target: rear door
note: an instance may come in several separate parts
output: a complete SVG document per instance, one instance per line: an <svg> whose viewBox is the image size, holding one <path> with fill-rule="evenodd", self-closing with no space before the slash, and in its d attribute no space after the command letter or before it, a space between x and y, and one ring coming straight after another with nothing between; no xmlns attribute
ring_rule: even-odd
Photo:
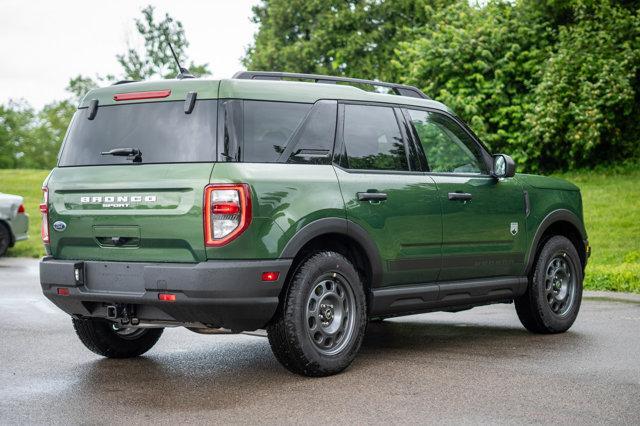
<svg viewBox="0 0 640 426"><path fill-rule="evenodd" d="M413 132L420 140L419 146L424 152L430 177L436 182L443 214L442 266L439 281L448 281L499 276L519 275L523 267L526 243L524 195L520 184L514 178L496 179L490 176L485 152L467 131L453 118L441 112L421 110L406 110L405 114L411 123Z"/></svg>
<svg viewBox="0 0 640 426"><path fill-rule="evenodd" d="M208 184L215 157L215 143L217 108L217 100L198 100L190 113L185 113L184 101L138 103L100 106L92 119L89 108L78 109L60 155L59 166L52 173L48 182L50 210L50 242L52 254L57 258L68 259L135 261L195 262L205 260L202 207L204 187ZM142 152L140 162L134 156L104 155L100 154L118 148L135 149Z"/></svg>
<svg viewBox="0 0 640 426"><path fill-rule="evenodd" d="M440 247L442 235L441 213L436 187L432 178L420 172L414 150L407 142L407 133L400 126L400 110L388 106L344 103L339 106L337 149L340 157L336 171L345 203L347 218L359 225L373 238L383 261L383 285L392 285L434 282L437 278L440 267Z"/></svg>

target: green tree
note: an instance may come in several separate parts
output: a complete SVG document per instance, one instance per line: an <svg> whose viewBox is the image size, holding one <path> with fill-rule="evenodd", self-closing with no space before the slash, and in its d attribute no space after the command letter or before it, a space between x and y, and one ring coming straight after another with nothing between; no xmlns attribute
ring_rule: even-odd
<svg viewBox="0 0 640 426"><path fill-rule="evenodd" d="M533 90L536 86L548 52L554 38L542 13L525 3L490 2L485 6L480 8L463 1L436 12L433 18L437 24L420 29L413 40L401 43L396 50L396 57L393 62L401 81L418 86L430 96L446 104L467 121L483 141L495 152L503 151L511 154L521 164L529 162L525 123L526 114L531 111L535 102Z"/></svg>
<svg viewBox="0 0 640 426"><path fill-rule="evenodd" d="M534 163L549 169L591 166L606 160L611 161L622 160L628 157L640 157L640 19L638 12L604 1L581 2L574 8L574 24L559 27L559 39L545 65L540 82L533 92L537 104L527 117L530 154Z"/></svg>
<svg viewBox="0 0 640 426"><path fill-rule="evenodd" d="M70 80L66 88L67 91L72 94L75 100L79 102L85 94L89 91L98 87L98 83L92 79L81 75L77 75L77 76L71 79Z"/></svg>
<svg viewBox="0 0 640 426"><path fill-rule="evenodd" d="M206 76L211 74L208 64L196 64L192 61L186 62L186 51L189 45L184 29L183 24L166 13L160 21L155 18L155 8L149 5L142 9L142 18L135 19L135 25L138 35L142 37L144 43L141 50L129 46L124 53L115 56L122 69L117 75L98 75L94 80L90 77L79 75L69 81L67 88L79 100L89 90L99 86L101 82L112 83L117 80L142 80L154 78L174 78L179 72L169 46L170 42L182 66L186 66L194 76Z"/></svg>
<svg viewBox="0 0 640 426"><path fill-rule="evenodd" d="M253 8L253 21L259 25L253 44L246 52L243 63L248 69L316 73L393 80L395 68L390 66L390 59L398 43L412 37L413 30L428 24L435 9L442 8L449 1L407 0L385 1L361 0L266 0Z"/></svg>
<svg viewBox="0 0 640 426"><path fill-rule="evenodd" d="M77 104L88 91L99 86L101 82L111 83L117 77L108 75L94 78L78 75L70 80L66 89L73 96L69 99L50 103L37 112L25 102L10 102L5 105L0 105L0 168L50 168L54 166L59 149L76 108ZM178 72L167 43L169 38L181 62L185 60L188 44L182 23L165 14L162 20L155 20L153 6L148 6L142 10L142 18L135 21L137 31L144 38L144 49L140 52L131 48L116 58L122 66L121 79L173 78ZM196 75L209 75L208 65L189 62L189 69Z"/></svg>
<svg viewBox="0 0 640 426"><path fill-rule="evenodd" d="M210 74L208 64L196 64L192 62L186 63L186 50L189 46L182 23L166 13L162 20L157 21L154 16L154 7L150 5L141 10L143 17L135 20L137 32L144 40L144 48L142 52L130 47L125 53L117 55L117 59L122 68L122 79L129 80L142 80L154 77L167 78L173 78L179 73L169 47L170 42L182 66L186 66L194 75L205 76Z"/></svg>
<svg viewBox="0 0 640 426"><path fill-rule="evenodd" d="M255 21L260 27L246 53L244 64L251 69L321 73L406 82L418 86L429 95L453 108L495 152L502 151L513 155L522 170L551 170L587 166L629 157L640 157L640 76L638 32L640 0L490 0L486 2L454 1L385 1L363 0L337 1L265 0L253 9Z"/></svg>
<svg viewBox="0 0 640 426"><path fill-rule="evenodd" d="M5 105L0 105L0 168L15 168L19 166L24 154L22 147L32 139L32 131L35 114L32 108L24 102L19 102L11 101Z"/></svg>

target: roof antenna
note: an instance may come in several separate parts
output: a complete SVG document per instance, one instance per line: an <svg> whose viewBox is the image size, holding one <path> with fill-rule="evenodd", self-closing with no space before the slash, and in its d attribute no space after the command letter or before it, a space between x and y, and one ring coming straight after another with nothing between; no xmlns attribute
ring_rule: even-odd
<svg viewBox="0 0 640 426"><path fill-rule="evenodd" d="M169 39L168 35L166 38L167 44L168 44L175 61L177 65L179 70L179 74L175 77L180 80L182 79L195 78L195 76L190 73L189 70L181 66L178 58L169 40Z"/></svg>

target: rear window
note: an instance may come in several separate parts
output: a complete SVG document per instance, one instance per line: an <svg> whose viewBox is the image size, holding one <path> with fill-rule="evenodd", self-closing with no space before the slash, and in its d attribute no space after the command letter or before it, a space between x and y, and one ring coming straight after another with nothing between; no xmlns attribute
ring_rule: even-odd
<svg viewBox="0 0 640 426"><path fill-rule="evenodd" d="M60 155L59 166L71 166L133 164L132 159L125 156L101 155L101 153L119 148L133 148L142 152L142 164L151 163L208 162L215 161L216 141L217 100L198 100L191 114L184 113L184 101L140 103L99 107L94 120L88 120L88 108L80 109L76 112Z"/></svg>

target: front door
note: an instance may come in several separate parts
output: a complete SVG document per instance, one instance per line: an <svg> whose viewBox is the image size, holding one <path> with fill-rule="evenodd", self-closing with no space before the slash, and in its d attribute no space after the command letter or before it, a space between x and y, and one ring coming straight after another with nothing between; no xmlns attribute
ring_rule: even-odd
<svg viewBox="0 0 640 426"><path fill-rule="evenodd" d="M503 276L516 276L522 274L526 245L524 194L521 186L514 178L496 179L490 175L486 152L455 119L441 112L421 110L408 110L405 115L411 120L414 134L420 139L420 146L424 152L429 173L437 185L443 220L442 267L438 281L448 281Z"/></svg>
<svg viewBox="0 0 640 426"><path fill-rule="evenodd" d="M335 168L345 203L347 218L364 228L373 239L379 251L383 264L382 286L434 282L439 274L442 230L440 201L434 180L418 169L415 149L407 144L406 132L398 125L402 115L399 110L386 106L359 104L341 104L339 110L337 148L340 158Z"/></svg>

